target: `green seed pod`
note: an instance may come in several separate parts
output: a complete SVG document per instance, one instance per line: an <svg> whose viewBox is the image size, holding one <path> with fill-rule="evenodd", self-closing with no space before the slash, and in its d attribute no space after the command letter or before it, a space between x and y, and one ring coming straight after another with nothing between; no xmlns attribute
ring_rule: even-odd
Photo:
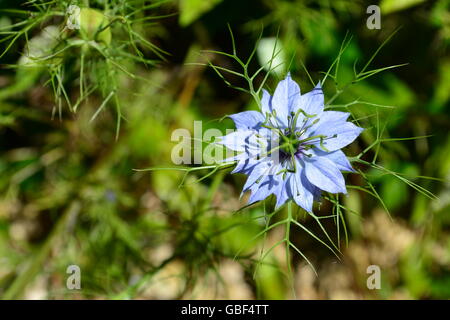
<svg viewBox="0 0 450 320"><path fill-rule="evenodd" d="M80 32L83 38L87 40L94 40L109 45L111 41L111 31L109 25L109 19L101 12L95 9L87 8L82 8L78 17L79 21L78 21L80 28Z"/></svg>

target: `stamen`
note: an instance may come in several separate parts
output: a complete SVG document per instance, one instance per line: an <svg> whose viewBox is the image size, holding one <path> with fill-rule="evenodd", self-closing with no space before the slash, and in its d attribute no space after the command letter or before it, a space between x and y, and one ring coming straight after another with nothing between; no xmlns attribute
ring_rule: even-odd
<svg viewBox="0 0 450 320"><path fill-rule="evenodd" d="M294 117L294 121L292 123L292 128L294 132L296 124L297 123L298 117L300 114L301 112L306 118L307 119L303 119L303 125L301 126L304 126L308 119L314 118L318 114L313 114L311 115L306 113L303 109L299 108L296 113Z"/></svg>

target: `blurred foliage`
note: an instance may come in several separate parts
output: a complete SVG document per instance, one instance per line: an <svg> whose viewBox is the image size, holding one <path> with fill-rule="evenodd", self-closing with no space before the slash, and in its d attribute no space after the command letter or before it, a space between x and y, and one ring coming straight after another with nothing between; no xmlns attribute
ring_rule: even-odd
<svg viewBox="0 0 450 320"><path fill-rule="evenodd" d="M343 0L173 1L113 0L65 1L0 1L0 298L266 298L270 299L299 298L413 298L450 298L450 54L450 1L380 0L381 30L366 29L366 8L371 2ZM369 162L374 157L387 168L436 194L439 200L431 200L396 177L355 163L379 194L386 207L369 195L361 175L346 176L355 188L335 201L344 202L348 244L342 234L344 224L324 218L324 225L343 250L340 260L306 232L292 228L291 239L316 266L317 278L301 256L292 252L293 278L286 276L288 267L281 247L271 251L262 263L259 258L263 246L272 247L283 234L275 227L263 238L255 238L265 227L268 209L265 204L238 211L246 202L238 199L245 177L220 172L198 182L201 172L189 175L181 189L179 185L183 175L176 171L139 172L132 169L171 164L171 132L178 127L193 130L193 120L203 120L203 131L213 126L223 131L233 126L230 120L214 121L227 114L257 108L250 95L228 87L212 69L205 66L208 62L234 70L236 66L226 57L201 50L232 51L227 22L233 30L236 46L244 59L249 56L263 31L250 71L257 71L269 58L276 39L282 65L271 74L266 86L270 90L288 69L306 92L312 88L305 67L315 83L321 79L340 51L345 39L352 37L341 57L338 71L324 88L327 101L339 92L332 104L346 106L369 130L345 152L351 156L363 151L382 133L383 143L366 153L362 159ZM397 29L401 28L372 61L373 69L405 63L409 65L381 73L353 84L354 68L361 70L374 51ZM366 267L372 263L382 267L382 291L366 289ZM82 290L66 290L66 267L72 264L81 266ZM67 29L68 7L74 4L81 6L81 30ZM297 214L300 221L317 235L322 231L314 219ZM330 215L333 207L326 201L317 210L318 217ZM232 74L225 74L225 80L242 87L246 82ZM428 137L423 139L399 140L389 138ZM262 72L255 80L259 85L265 76Z"/></svg>

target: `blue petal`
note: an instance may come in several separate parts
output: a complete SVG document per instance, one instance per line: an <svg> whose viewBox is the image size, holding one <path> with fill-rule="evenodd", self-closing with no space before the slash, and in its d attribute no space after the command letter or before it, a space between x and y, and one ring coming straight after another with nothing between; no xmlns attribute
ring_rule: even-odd
<svg viewBox="0 0 450 320"><path fill-rule="evenodd" d="M312 212L313 203L314 199L314 190L316 189L308 180L305 174L304 168L301 168L294 174L294 178L291 183L292 192L294 201L301 207L308 212ZM298 168L300 168L300 163L298 161Z"/></svg>
<svg viewBox="0 0 450 320"><path fill-rule="evenodd" d="M254 203L254 202L262 200L268 197L272 194L276 194L277 191L280 187L282 182L279 175L272 174L268 174L263 176L263 178L258 183L254 183L250 188L251 192L251 195L248 202L250 204Z"/></svg>
<svg viewBox="0 0 450 320"><path fill-rule="evenodd" d="M318 124L318 128L319 127L323 125L326 126L330 124L331 123L341 122L345 122L351 114L347 112L333 111L326 111L321 114L320 120Z"/></svg>
<svg viewBox="0 0 450 320"><path fill-rule="evenodd" d="M261 139L267 138L263 135L261 135L261 131L253 130L241 130L240 129L228 134L228 135L216 138L217 140L215 143L223 145L229 149L236 151L248 152L248 154L255 155L262 151Z"/></svg>
<svg viewBox="0 0 450 320"><path fill-rule="evenodd" d="M246 139L247 139L255 132L251 130L237 130L225 136L219 137L218 137L216 142L217 144L221 144L228 148L228 149L236 151L246 151L247 144Z"/></svg>
<svg viewBox="0 0 450 320"><path fill-rule="evenodd" d="M301 95L296 110L292 110L297 113L298 108L301 108L306 114L311 115L315 115L313 114L319 115L323 112L324 108L324 97L322 89L320 81L315 88L311 91L305 94Z"/></svg>
<svg viewBox="0 0 450 320"><path fill-rule="evenodd" d="M261 125L264 122L265 118L260 112L256 111L246 111L235 114L229 116L234 122L237 129L258 129Z"/></svg>
<svg viewBox="0 0 450 320"><path fill-rule="evenodd" d="M291 79L290 73L286 78L279 82L273 96L272 101L272 107L276 113L276 118L280 127L288 127L288 117L293 110L294 106L298 105L298 101L300 97L300 89L297 83Z"/></svg>
<svg viewBox="0 0 450 320"><path fill-rule="evenodd" d="M310 159L305 159L305 171L307 179L314 185L323 190L332 193L346 193L345 181L340 171L332 161L324 157L313 157Z"/></svg>
<svg viewBox="0 0 450 320"><path fill-rule="evenodd" d="M352 167L348 159L345 155L341 150L337 150L333 152L326 152L315 148L313 149L312 149L315 156L319 156L324 157L330 160L336 165L339 170L354 172L356 171L352 168Z"/></svg>
<svg viewBox="0 0 450 320"><path fill-rule="evenodd" d="M261 160L257 159L257 157L253 157L250 155L246 153L241 153L234 157L227 159L229 161L235 161L237 160L238 162L235 167L231 173L240 173L249 174L253 169Z"/></svg>
<svg viewBox="0 0 450 320"><path fill-rule="evenodd" d="M312 121L316 120L316 124L309 126L309 128L306 133L310 136L316 135L316 131L321 129L319 128L324 128L335 125L345 122L350 115L351 114L346 112L332 111L323 111L316 119L316 117L311 119Z"/></svg>
<svg viewBox="0 0 450 320"><path fill-rule="evenodd" d="M271 195L272 194L273 194L275 189L278 188L279 183L280 182L275 179L272 178L267 180L259 187L252 188L250 197L247 204L251 204L265 199Z"/></svg>
<svg viewBox="0 0 450 320"><path fill-rule="evenodd" d="M269 175L270 173L270 169L272 165L272 162L267 160L268 159L262 159L264 160L260 160L252 167L251 172L248 173L248 177L243 189L244 192L248 190L251 186L257 182L263 181L265 177Z"/></svg>
<svg viewBox="0 0 450 320"><path fill-rule="evenodd" d="M276 204L275 209L277 209L283 205L289 198L289 189L288 189L291 182L292 176L289 176L282 180L279 186L276 190L275 193L277 200Z"/></svg>
<svg viewBox="0 0 450 320"><path fill-rule="evenodd" d="M346 121L350 114L350 113L341 112L335 111L324 111L321 113L317 114L317 116L310 118L308 118L301 114L299 116L296 125L297 130L302 130L306 128L305 138L312 136L317 135L316 131L322 127L326 127L331 125L335 126Z"/></svg>
<svg viewBox="0 0 450 320"><path fill-rule="evenodd" d="M328 126L322 125L314 132L317 134L323 135L327 137L323 142L324 150L330 152L340 149L346 146L351 143L359 136L363 129L357 126L350 122L340 122L336 123L331 123ZM318 142L317 147L321 147Z"/></svg>

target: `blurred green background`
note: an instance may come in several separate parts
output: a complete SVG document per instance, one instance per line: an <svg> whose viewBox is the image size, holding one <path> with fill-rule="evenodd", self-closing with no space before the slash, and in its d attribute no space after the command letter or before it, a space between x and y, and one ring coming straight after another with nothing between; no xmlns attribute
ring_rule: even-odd
<svg viewBox="0 0 450 320"><path fill-rule="evenodd" d="M302 299L450 299L450 1L404 0L400 1L208 0L150 1L139 0L29 1L1 0L0 11L0 297L34 299L103 299L120 298L171 299L180 298L289 299L294 297ZM397 178L360 165L386 205L355 187L340 199L348 209L345 213L347 244L340 224L323 223L335 242L339 240L342 253L339 258L301 229L292 230L291 239L317 268L317 277L301 256L292 251L293 278L286 277L285 246L277 247L259 264L261 246L268 248L283 236L283 229L275 228L254 242L252 238L264 228L263 204L238 212L247 198L238 199L246 177L220 172L197 183L200 173L189 175L184 188L178 188L183 175L176 171L137 172L132 169L171 165L172 131L177 128L193 129L193 120L203 120L203 128L234 128L230 120L216 121L225 115L257 107L251 96L228 87L206 63L237 70L238 66L225 56L202 52L207 49L232 52L228 23L232 27L239 57L248 58L263 31L251 68L253 72L267 61L278 35L281 53L277 58L285 64L271 73L267 87L270 91L288 68L305 93L312 88L302 64L317 83L337 56L346 35L353 37L340 60L337 87L346 89L335 102L345 104L358 100L396 108L379 108L354 102L350 108L354 117L365 121L366 133L345 152L354 156L371 144L380 126L385 128L384 137L432 136L418 140L387 141L378 149L378 163L403 175L440 198L432 201ZM373 68L409 63L348 86L355 66L360 70L378 47L398 28L402 27L382 49L371 64ZM81 290L66 289L67 266L75 264L81 268ZM368 30L366 8L373 3L381 7L381 29ZM381 290L369 290L366 285L368 265L381 266ZM67 29L70 4L81 6L81 30ZM298 219L321 238L327 240L313 220L300 214ZM327 101L335 93L336 84L331 79L324 88ZM331 214L332 206L324 200L316 214L323 216ZM347 181L356 186L365 186L362 177L350 174ZM231 74L223 74L232 85L245 86L241 79ZM435 177L439 180L424 179L419 176ZM264 72L254 81L261 82Z"/></svg>

